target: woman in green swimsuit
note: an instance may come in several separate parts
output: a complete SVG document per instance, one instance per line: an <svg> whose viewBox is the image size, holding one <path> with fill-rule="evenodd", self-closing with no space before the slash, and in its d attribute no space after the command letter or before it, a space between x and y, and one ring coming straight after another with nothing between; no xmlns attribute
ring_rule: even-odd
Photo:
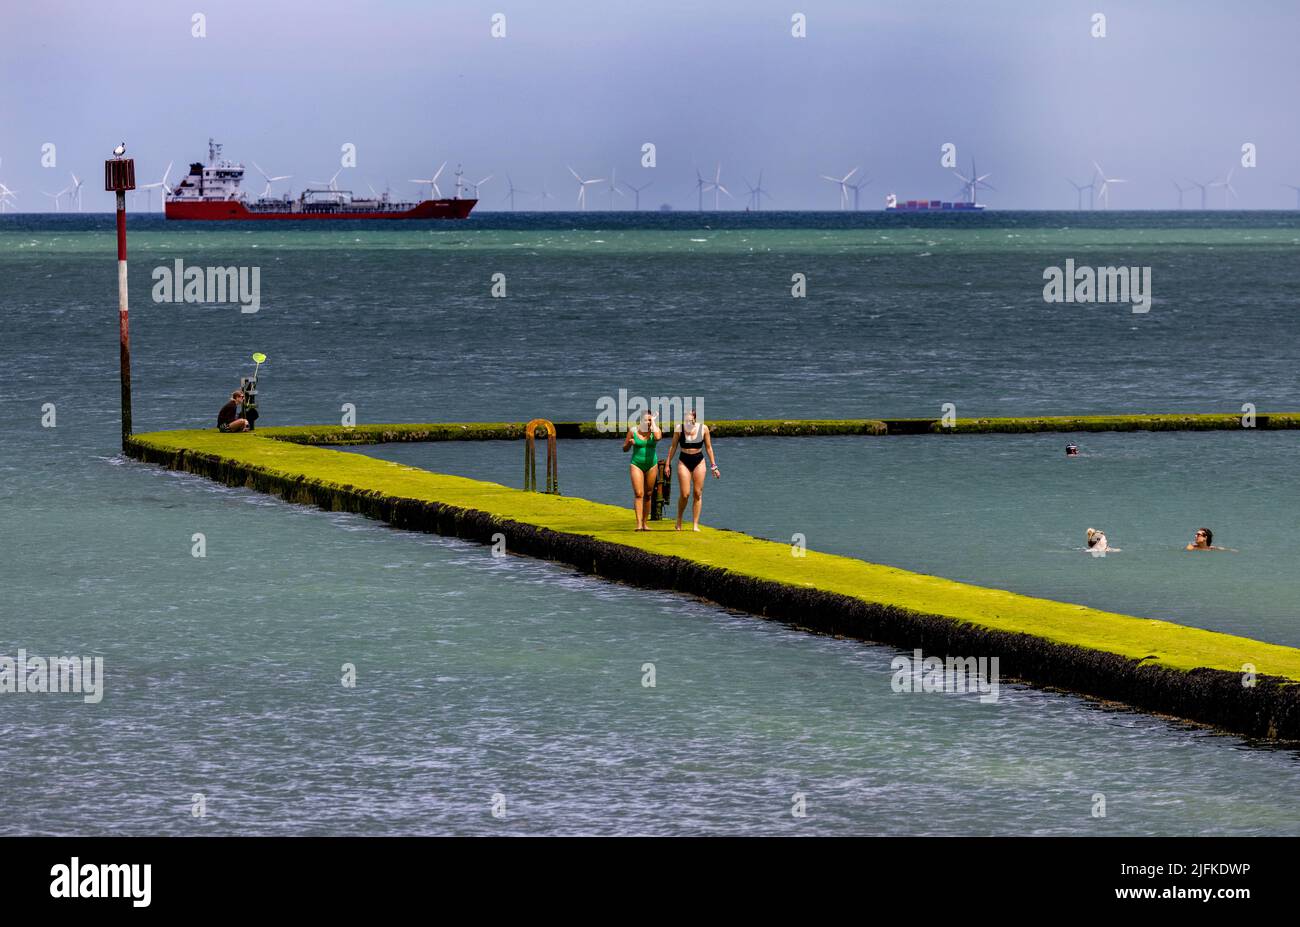
<svg viewBox="0 0 1300 927"><path fill-rule="evenodd" d="M630 465L630 476L634 493L634 511L637 521L636 531L648 530L647 523L658 474L658 462L656 442L663 437L652 412L645 412L639 425L629 428L622 450L626 452L633 449Z"/></svg>

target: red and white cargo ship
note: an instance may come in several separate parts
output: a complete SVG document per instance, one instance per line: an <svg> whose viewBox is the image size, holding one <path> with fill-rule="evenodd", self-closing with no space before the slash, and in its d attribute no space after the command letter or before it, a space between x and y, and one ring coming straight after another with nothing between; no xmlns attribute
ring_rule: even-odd
<svg viewBox="0 0 1300 927"><path fill-rule="evenodd" d="M224 221L251 220L466 219L479 200L473 198L429 199L416 202L398 202L390 199L387 192L366 198L355 196L352 191L336 189L332 183L327 188L307 188L295 199L286 194L279 198L266 195L250 200L240 188L245 171L244 165L222 158L221 145L209 139L209 163L191 163L188 175L166 194L165 211L166 219Z"/></svg>

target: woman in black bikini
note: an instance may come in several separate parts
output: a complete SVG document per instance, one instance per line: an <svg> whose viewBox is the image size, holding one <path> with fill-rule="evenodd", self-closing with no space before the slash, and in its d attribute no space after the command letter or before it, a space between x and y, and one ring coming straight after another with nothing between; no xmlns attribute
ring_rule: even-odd
<svg viewBox="0 0 1300 927"><path fill-rule="evenodd" d="M698 423L696 411L686 411L684 423L674 430L672 444L668 456L670 462L679 445L681 449L677 465L678 482L680 489L676 530L680 531L687 501L693 489L693 530L699 532L699 521L702 508L702 495L705 473L703 462L706 451L709 459L709 467L715 478L720 478L720 471L717 467L708 426Z"/></svg>

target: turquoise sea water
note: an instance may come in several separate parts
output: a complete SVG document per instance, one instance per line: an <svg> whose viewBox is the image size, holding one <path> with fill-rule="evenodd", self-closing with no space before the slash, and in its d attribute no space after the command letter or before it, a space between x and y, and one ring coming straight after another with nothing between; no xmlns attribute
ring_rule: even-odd
<svg viewBox="0 0 1300 927"><path fill-rule="evenodd" d="M615 586L557 567L304 508L121 460L117 452L116 278L109 217L0 218L4 447L0 455L0 654L102 654L108 683L98 706L69 695L0 695L6 829L19 833L1300 833L1300 768L1294 754L1057 694L1006 686L998 702L890 691L890 649L822 639L667 594ZM262 380L265 424L336 420L349 402L361 421L591 419L603 395L703 396L708 418L933 415L948 401L963 415L1300 408L1296 379L1297 214L1173 214L985 214L972 223L901 224L884 215L483 217L457 225L244 228L133 222L130 242L137 429L208 425L254 349L271 355ZM1064 436L719 442L725 478L708 486L705 520L773 537L806 532L810 545L970 581L1297 644L1292 436L1238 433L1082 436L1083 459L1060 458ZM1151 265L1156 302L1145 316L1120 306L1044 305L1041 271L1072 256L1078 263ZM151 270L180 258L187 264L260 267L262 309L150 302ZM565 493L622 503L625 466L616 442L563 445L560 472ZM442 445L375 450L512 484L521 466L520 445ZM1176 549L1202 523L1240 553L1194 561ZM1122 552L1098 561L1076 550L1086 526L1103 527ZM808 298L790 298L791 274L807 275ZM793 793L807 795L808 818L790 817ZM490 298L494 273L506 274L508 297ZM357 666L356 689L339 684L344 662ZM195 531L206 535L207 558L190 556ZM1107 818L1090 816L1096 792L1107 795ZM657 686L642 687L643 664L655 663ZM45 403L57 409L57 427L40 426ZM194 794L206 796L207 816L191 816ZM489 813L498 792L507 816Z"/></svg>

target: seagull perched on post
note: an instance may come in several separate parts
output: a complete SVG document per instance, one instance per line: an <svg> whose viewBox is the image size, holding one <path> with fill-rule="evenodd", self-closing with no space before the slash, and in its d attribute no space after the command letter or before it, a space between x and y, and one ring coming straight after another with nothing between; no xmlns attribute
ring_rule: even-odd
<svg viewBox="0 0 1300 927"><path fill-rule="evenodd" d="M117 147L113 149L113 153L116 157L120 157L125 154L126 148L125 142L121 142Z"/></svg>

